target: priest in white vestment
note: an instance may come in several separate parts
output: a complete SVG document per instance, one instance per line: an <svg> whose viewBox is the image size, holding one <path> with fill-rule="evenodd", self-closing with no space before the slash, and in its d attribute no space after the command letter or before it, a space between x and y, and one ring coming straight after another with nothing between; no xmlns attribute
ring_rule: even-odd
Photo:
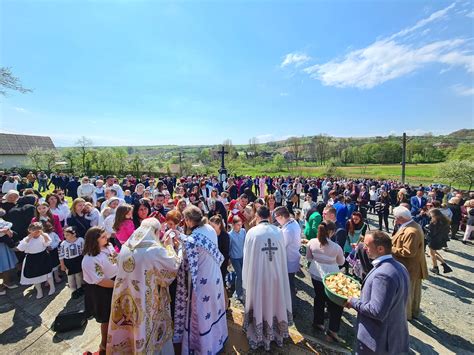
<svg viewBox="0 0 474 355"><path fill-rule="evenodd" d="M174 343L181 343L183 355L194 354L216 354L222 351L228 336L224 283L220 269L222 263L224 259L218 248L217 235L213 228L207 224L200 209L190 204L183 212L187 230L192 231L190 235L180 234L183 247L183 262L178 273L175 310L175 326Z"/></svg>
<svg viewBox="0 0 474 355"><path fill-rule="evenodd" d="M270 348L270 344L273 339L278 345L282 347L284 338L288 338L288 327L292 325L293 321L291 297L288 275L286 249L282 231L275 226L269 223L270 213L266 205L257 209L257 225L249 230L245 238L242 279L245 297L245 315L243 327L248 339L251 348L255 349L263 345L268 352Z"/></svg>
<svg viewBox="0 0 474 355"><path fill-rule="evenodd" d="M144 219L141 225L123 245L118 257L119 270L115 280L112 302L111 317L109 323L107 346L107 354L174 354L172 339L173 335L173 324L170 309L170 296L168 287L176 277L182 258L181 244L166 234L162 243L159 239L161 227L159 222L154 218Z"/></svg>

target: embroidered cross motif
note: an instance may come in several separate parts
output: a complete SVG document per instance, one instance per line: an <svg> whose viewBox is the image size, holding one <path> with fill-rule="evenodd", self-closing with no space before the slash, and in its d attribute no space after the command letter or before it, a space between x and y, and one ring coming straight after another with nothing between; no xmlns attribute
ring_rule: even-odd
<svg viewBox="0 0 474 355"><path fill-rule="evenodd" d="M260 250L263 251L269 256L269 261L271 262L273 259L274 251L278 250L278 248L274 246L274 243L272 243L270 238L269 237L265 247Z"/></svg>
<svg viewBox="0 0 474 355"><path fill-rule="evenodd" d="M207 295L203 297L202 300L204 302L208 302L210 298L210 296L207 296Z"/></svg>
<svg viewBox="0 0 474 355"><path fill-rule="evenodd" d="M205 285L207 283L207 279L203 278L201 278L200 283L201 284Z"/></svg>
<svg viewBox="0 0 474 355"><path fill-rule="evenodd" d="M211 314L212 313L207 313L205 317L206 321L207 320L210 318Z"/></svg>

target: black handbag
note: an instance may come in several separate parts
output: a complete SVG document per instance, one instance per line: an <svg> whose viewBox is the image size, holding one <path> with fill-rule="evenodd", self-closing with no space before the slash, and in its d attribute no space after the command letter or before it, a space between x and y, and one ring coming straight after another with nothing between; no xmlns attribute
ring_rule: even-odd
<svg viewBox="0 0 474 355"><path fill-rule="evenodd" d="M52 329L56 332L66 332L72 330L81 328L87 324L87 320L86 313L82 310L80 311L74 311L60 314L55 318Z"/></svg>

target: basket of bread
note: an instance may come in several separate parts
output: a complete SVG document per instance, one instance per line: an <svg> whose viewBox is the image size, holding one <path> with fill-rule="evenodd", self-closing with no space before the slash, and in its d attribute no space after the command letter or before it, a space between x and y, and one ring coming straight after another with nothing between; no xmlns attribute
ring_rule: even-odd
<svg viewBox="0 0 474 355"><path fill-rule="evenodd" d="M333 302L343 307L349 298L360 298L360 294L361 286L359 282L353 278L340 272L336 272L327 274L323 279L323 284L325 288L325 292L328 298Z"/></svg>

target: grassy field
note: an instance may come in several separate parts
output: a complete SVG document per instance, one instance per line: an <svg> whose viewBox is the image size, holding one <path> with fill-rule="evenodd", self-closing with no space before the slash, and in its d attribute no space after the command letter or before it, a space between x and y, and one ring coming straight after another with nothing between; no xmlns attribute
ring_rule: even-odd
<svg viewBox="0 0 474 355"><path fill-rule="evenodd" d="M337 167L338 175L342 176L355 178L359 177L385 179L401 180L401 165L367 165L363 166L359 165ZM234 169L230 169L230 174L258 176L260 175L283 176L291 175L294 176L310 176L315 177L324 176L324 167L306 166L291 167L291 169L277 170L272 166L264 165L254 167L244 166ZM439 178L437 176L439 164L408 164L406 167L406 182L416 185L421 183L423 184L440 183Z"/></svg>
<svg viewBox="0 0 474 355"><path fill-rule="evenodd" d="M401 165L366 165L364 166L358 165L356 166L349 166L337 167L339 174L346 177L355 177L377 178L401 180ZM439 182L437 178L437 173L439 164L411 164L406 166L406 181L412 184ZM314 176L324 176L324 167L307 167L301 166L292 168L270 173L266 171L265 166L259 167L257 166L252 168L244 168L238 169L237 174L242 174L255 176L264 174L277 175L291 175Z"/></svg>

